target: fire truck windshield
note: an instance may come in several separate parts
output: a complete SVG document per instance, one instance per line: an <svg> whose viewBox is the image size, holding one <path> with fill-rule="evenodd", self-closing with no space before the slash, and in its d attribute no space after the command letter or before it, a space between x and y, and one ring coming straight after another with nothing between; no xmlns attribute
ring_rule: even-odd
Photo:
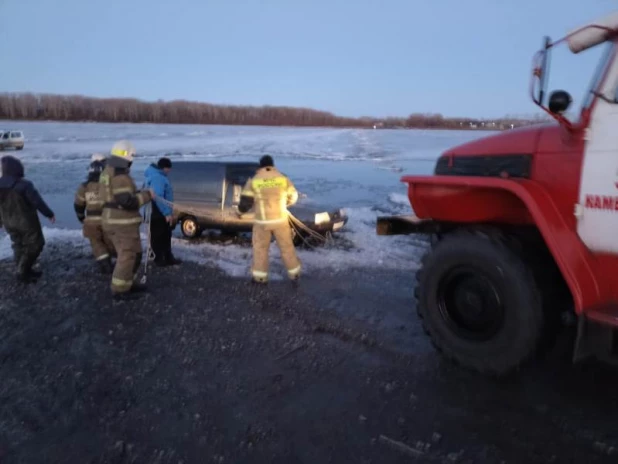
<svg viewBox="0 0 618 464"><path fill-rule="evenodd" d="M615 44L611 41L574 55L567 47L559 46L551 48L551 70L548 74L546 85L547 95L556 90L566 90L571 96L573 101L566 112L561 115L570 122L576 124L580 119L583 110L590 106L600 83L611 60ZM614 99L614 95L609 95L608 98ZM590 70L594 70L591 78Z"/></svg>

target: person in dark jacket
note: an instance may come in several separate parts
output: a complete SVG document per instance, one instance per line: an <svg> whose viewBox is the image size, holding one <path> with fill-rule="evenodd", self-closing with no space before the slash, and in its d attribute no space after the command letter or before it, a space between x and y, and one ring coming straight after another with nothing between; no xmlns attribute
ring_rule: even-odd
<svg viewBox="0 0 618 464"><path fill-rule="evenodd" d="M163 199L173 203L173 192L171 184L167 176L172 168L172 164L169 158L164 157L158 160L157 164L152 164L145 170L145 187L154 189L156 197L152 204L150 223L150 227L151 247L155 255L155 265L166 266L180 264L181 260L175 258L172 253L171 248L171 237L174 226L173 221L173 210L171 206L160 199Z"/></svg>
<svg viewBox="0 0 618 464"><path fill-rule="evenodd" d="M32 183L24 178L24 167L20 160L12 156L4 156L0 161L2 172L0 179L0 227L4 227L11 239L15 262L17 267L17 277L19 281L26 283L34 282L42 274L32 269L35 263L43 249L45 242L37 211L49 219L52 225L55 221L55 215L42 198Z"/></svg>

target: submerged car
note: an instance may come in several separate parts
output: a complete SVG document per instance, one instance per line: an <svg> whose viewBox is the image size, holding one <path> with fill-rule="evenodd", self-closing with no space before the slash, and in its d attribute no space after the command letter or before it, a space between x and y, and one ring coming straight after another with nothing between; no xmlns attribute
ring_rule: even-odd
<svg viewBox="0 0 618 464"><path fill-rule="evenodd" d="M198 238L205 229L213 229L225 232L251 232L255 216L252 210L245 214L240 214L237 209L243 187L249 178L253 177L259 167L259 163L240 162L181 161L175 162L169 176L174 192L174 203L180 205L180 209L174 208L173 216L180 226L181 233L188 238ZM343 209L329 210L305 204L299 199L296 205L289 207L289 212L311 230L322 235L340 230L347 223L348 219ZM294 241L297 245L305 241L305 234L294 232Z"/></svg>
<svg viewBox="0 0 618 464"><path fill-rule="evenodd" d="M22 131L18 131L0 130L0 150L3 150L7 148L13 148L17 150L23 150L25 142L24 136Z"/></svg>

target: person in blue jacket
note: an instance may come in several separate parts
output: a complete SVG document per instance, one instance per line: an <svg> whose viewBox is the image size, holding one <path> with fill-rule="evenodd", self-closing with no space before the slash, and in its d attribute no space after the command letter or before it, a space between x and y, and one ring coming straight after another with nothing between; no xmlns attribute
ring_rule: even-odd
<svg viewBox="0 0 618 464"><path fill-rule="evenodd" d="M173 192L171 184L168 178L168 174L172 168L172 161L168 158L164 157L158 160L157 164L152 164L145 170L145 187L153 189L156 195L152 205L150 224L150 229L151 247L155 255L155 264L161 266L168 266L182 263L173 256L171 249L171 237L174 226L173 222L172 207L160 199L164 199L173 203Z"/></svg>

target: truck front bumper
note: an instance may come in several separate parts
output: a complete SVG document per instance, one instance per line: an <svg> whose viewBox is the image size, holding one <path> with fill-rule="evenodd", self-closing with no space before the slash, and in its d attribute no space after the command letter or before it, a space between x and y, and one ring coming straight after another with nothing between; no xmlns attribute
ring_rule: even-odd
<svg viewBox="0 0 618 464"><path fill-rule="evenodd" d="M376 227L376 231L377 235L394 235L417 234L430 234L436 232L436 223L430 219L421 219L413 215L398 216L382 216L377 218Z"/></svg>

